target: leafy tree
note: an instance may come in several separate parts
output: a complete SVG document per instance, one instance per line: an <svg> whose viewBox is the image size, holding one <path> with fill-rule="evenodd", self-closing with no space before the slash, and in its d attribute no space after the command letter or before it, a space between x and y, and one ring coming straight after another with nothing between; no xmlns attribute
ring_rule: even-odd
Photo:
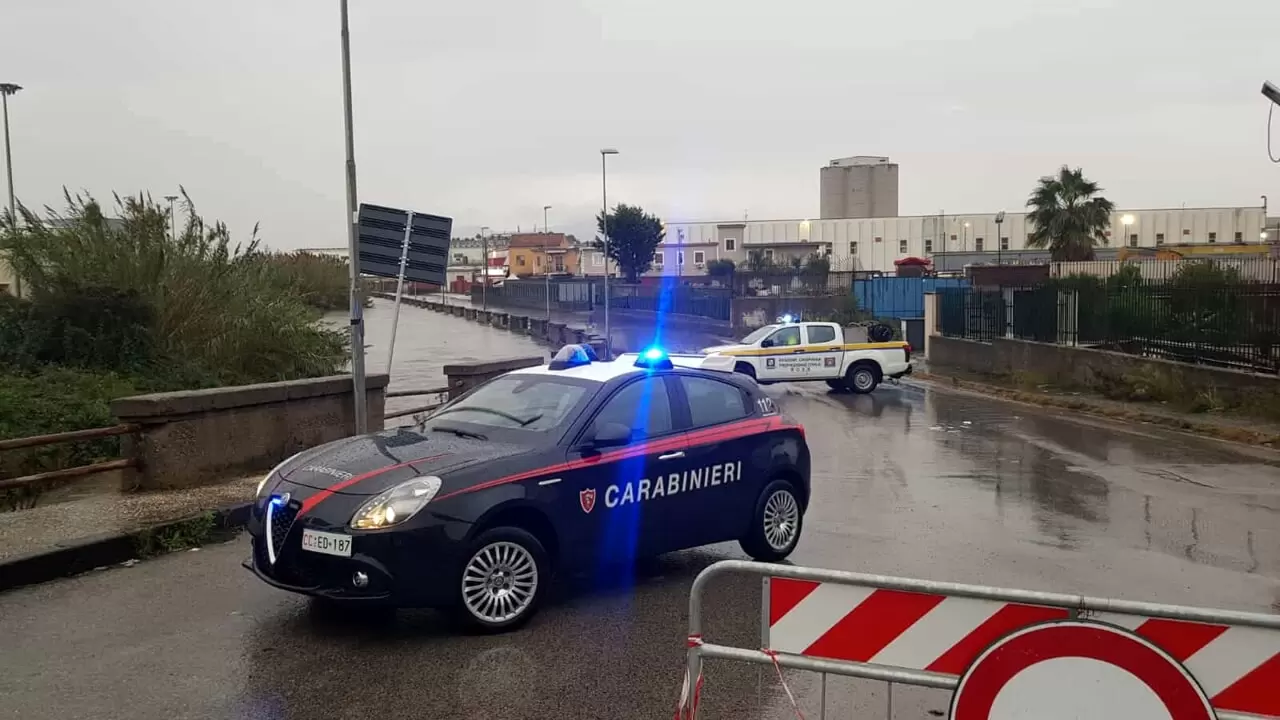
<svg viewBox="0 0 1280 720"><path fill-rule="evenodd" d="M750 271L757 272L762 272L771 270L776 266L772 258L765 256L761 251L755 250L748 253L747 266Z"/></svg>
<svg viewBox="0 0 1280 720"><path fill-rule="evenodd" d="M707 263L707 275L713 277L725 277L732 276L736 269L736 265L732 260L726 259L716 259Z"/></svg>
<svg viewBox="0 0 1280 720"><path fill-rule="evenodd" d="M831 266L829 257L815 253L810 255L807 259L804 266L804 272L817 275L820 274L824 275L830 272Z"/></svg>
<svg viewBox="0 0 1280 720"><path fill-rule="evenodd" d="M1029 208L1028 219L1035 228L1029 238L1028 245L1037 248L1048 247L1054 261L1070 261L1093 260L1096 244L1107 244L1106 230L1110 227L1110 216L1114 209L1114 203L1097 194L1102 190L1097 184L1084 178L1081 168L1071 169L1064 165L1057 175L1042 177L1027 202Z"/></svg>
<svg viewBox="0 0 1280 720"><path fill-rule="evenodd" d="M637 282L639 276L650 269L655 251L665 234L661 221L655 216L647 214L638 206L631 206L619 203L612 214L597 216L597 229L602 235L595 242L597 248L603 248L603 236L607 234L609 241L607 256L614 261L629 283ZM606 216L608 225L606 234Z"/></svg>

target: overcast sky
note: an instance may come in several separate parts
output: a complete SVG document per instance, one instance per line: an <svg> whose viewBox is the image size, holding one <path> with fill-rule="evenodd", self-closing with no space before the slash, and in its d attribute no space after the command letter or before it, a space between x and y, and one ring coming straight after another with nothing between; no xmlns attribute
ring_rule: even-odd
<svg viewBox="0 0 1280 720"><path fill-rule="evenodd" d="M1259 204L1264 193L1280 208L1280 168L1265 157L1267 101L1258 92L1264 78L1280 83L1280 3L1275 0L913 0L868 3L849 0L351 0L356 150L360 200L453 216L456 235L541 226L543 205L551 205L551 228L588 236L601 201L599 147L618 147L609 167L609 201L635 203L669 220L816 217L819 168L833 158L857 154L888 155L901 165L900 209L903 214L980 212L1021 208L1035 180L1064 163L1081 166L1123 208ZM267 244L282 249L346 244L338 0L7 0L0 16L0 80L26 86L10 103L17 194L28 205L60 204L61 188L167 194L183 184L207 219L224 219L241 238L259 220Z"/></svg>

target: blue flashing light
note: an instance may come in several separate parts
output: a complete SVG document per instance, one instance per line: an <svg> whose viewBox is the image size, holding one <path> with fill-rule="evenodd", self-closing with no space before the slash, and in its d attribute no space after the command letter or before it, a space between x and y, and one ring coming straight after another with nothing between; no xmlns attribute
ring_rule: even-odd
<svg viewBox="0 0 1280 720"><path fill-rule="evenodd" d="M795 321L794 317L790 314L784 314L781 319L783 323L791 323Z"/></svg>
<svg viewBox="0 0 1280 720"><path fill-rule="evenodd" d="M589 364L594 361L598 361L598 358L590 346L571 344L561 348L549 364L549 370L563 370Z"/></svg>
<svg viewBox="0 0 1280 720"><path fill-rule="evenodd" d="M666 351L656 346L652 346L641 352L635 364L636 367L652 369L666 369L674 367Z"/></svg>
<svg viewBox="0 0 1280 720"><path fill-rule="evenodd" d="M270 504L274 507L279 508L284 506L285 502L283 498L279 496L275 496L270 500Z"/></svg>

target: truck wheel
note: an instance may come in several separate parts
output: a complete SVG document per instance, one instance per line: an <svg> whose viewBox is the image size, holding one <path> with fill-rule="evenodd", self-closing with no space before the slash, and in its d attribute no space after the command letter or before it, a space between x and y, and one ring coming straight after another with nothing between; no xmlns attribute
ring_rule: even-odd
<svg viewBox="0 0 1280 720"><path fill-rule="evenodd" d="M878 385L880 381L880 374L875 366L869 363L859 363L854 365L848 370L845 381L850 390L859 394L866 394L872 392Z"/></svg>
<svg viewBox="0 0 1280 720"><path fill-rule="evenodd" d="M735 372L749 376L753 380L757 379L754 367L747 363L743 362L738 362L735 366Z"/></svg>
<svg viewBox="0 0 1280 720"><path fill-rule="evenodd" d="M779 479L769 483L759 497L752 520L752 524L746 536L740 540L741 548L753 559L764 562L777 562L789 556L798 544L803 524L803 507L793 485L787 481Z"/></svg>
<svg viewBox="0 0 1280 720"><path fill-rule="evenodd" d="M838 391L845 391L849 389L845 380L841 379L832 379L825 382L832 389Z"/></svg>

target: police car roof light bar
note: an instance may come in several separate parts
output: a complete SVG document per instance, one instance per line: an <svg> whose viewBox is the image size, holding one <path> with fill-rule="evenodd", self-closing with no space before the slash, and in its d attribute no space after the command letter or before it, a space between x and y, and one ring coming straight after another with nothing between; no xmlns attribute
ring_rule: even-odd
<svg viewBox="0 0 1280 720"><path fill-rule="evenodd" d="M641 352L635 363L636 367L651 369L671 369L673 366L672 360L666 352L660 348L653 346Z"/></svg>
<svg viewBox="0 0 1280 720"><path fill-rule="evenodd" d="M594 360L598 360L590 347L576 344L570 344L563 347L558 351L548 366L548 370L563 370L590 364Z"/></svg>

